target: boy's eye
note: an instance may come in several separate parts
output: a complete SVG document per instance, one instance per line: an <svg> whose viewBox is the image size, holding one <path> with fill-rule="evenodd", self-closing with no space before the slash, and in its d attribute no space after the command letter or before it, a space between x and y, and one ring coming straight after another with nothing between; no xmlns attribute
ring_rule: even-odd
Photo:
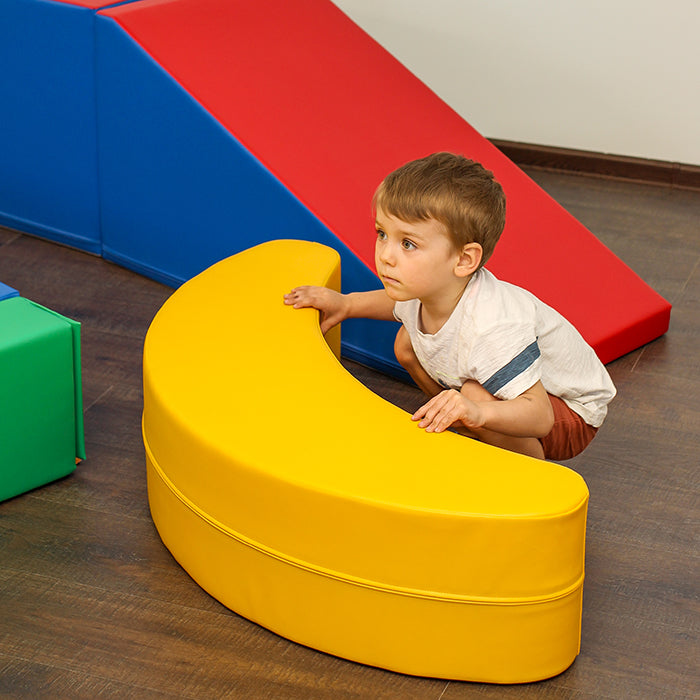
<svg viewBox="0 0 700 700"><path fill-rule="evenodd" d="M377 229L377 236L378 240L385 240L386 238L386 234L383 230L379 229Z"/></svg>
<svg viewBox="0 0 700 700"><path fill-rule="evenodd" d="M416 245L411 240L407 239L403 239L401 244L404 249L407 250L411 250L416 248Z"/></svg>

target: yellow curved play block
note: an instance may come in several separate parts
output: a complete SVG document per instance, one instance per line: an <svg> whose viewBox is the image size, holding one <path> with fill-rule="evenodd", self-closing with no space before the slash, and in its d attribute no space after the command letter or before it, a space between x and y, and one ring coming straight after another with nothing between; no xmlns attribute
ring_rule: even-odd
<svg viewBox="0 0 700 700"><path fill-rule="evenodd" d="M572 663L579 650L587 489L582 477L567 468L489 447L452 433L426 434L404 412L375 395L349 374L338 361L339 334L324 342L315 309L296 310L283 304L283 293L302 283L340 288L339 256L331 249L315 243L283 240L263 244L214 265L175 292L155 317L145 341L143 434L147 457L149 499L153 519L166 546L189 574L213 596L238 613L290 639L339 656L409 674L504 683L539 680L560 673Z"/></svg>

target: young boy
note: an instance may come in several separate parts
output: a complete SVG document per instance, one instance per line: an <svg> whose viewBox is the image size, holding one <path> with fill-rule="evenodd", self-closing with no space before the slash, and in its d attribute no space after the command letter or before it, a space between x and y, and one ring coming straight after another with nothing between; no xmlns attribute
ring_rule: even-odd
<svg viewBox="0 0 700 700"><path fill-rule="evenodd" d="M295 308L314 307L320 311L322 333L347 318L358 317L401 321L394 348L397 359L430 399L411 418L427 431L437 433L449 428L487 443L539 458L565 460L581 452L592 440L607 414L607 405L616 393L608 373L591 348L568 321L529 292L498 279L483 267L492 253L505 225L505 195L493 174L474 161L450 153L438 153L406 164L386 177L375 192L376 230L375 264L384 289L343 295L323 287L298 287L285 296L285 303Z"/></svg>

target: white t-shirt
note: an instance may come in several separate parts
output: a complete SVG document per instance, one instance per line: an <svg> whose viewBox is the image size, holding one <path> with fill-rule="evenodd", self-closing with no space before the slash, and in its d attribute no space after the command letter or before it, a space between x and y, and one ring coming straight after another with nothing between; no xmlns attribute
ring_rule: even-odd
<svg viewBox="0 0 700 700"><path fill-rule="evenodd" d="M507 400L517 397L540 380L547 392L560 398L592 427L600 427L607 413L607 405L615 395L616 390L605 368L593 350L567 320L528 291L498 279L484 267L474 274L457 306L444 326L435 334L422 333L420 318L421 302L417 299L395 303L394 315L406 328L418 360L429 375L442 386L459 390L467 379L474 379L496 397Z"/></svg>

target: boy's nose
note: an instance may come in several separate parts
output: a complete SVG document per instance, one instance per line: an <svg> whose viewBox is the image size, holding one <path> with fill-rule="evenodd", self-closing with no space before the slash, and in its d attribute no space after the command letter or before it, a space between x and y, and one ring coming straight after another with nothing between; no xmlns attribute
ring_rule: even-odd
<svg viewBox="0 0 700 700"><path fill-rule="evenodd" d="M376 249L378 259L383 263L389 265L393 264L395 258L391 244L387 242L378 242L377 245L377 251Z"/></svg>

